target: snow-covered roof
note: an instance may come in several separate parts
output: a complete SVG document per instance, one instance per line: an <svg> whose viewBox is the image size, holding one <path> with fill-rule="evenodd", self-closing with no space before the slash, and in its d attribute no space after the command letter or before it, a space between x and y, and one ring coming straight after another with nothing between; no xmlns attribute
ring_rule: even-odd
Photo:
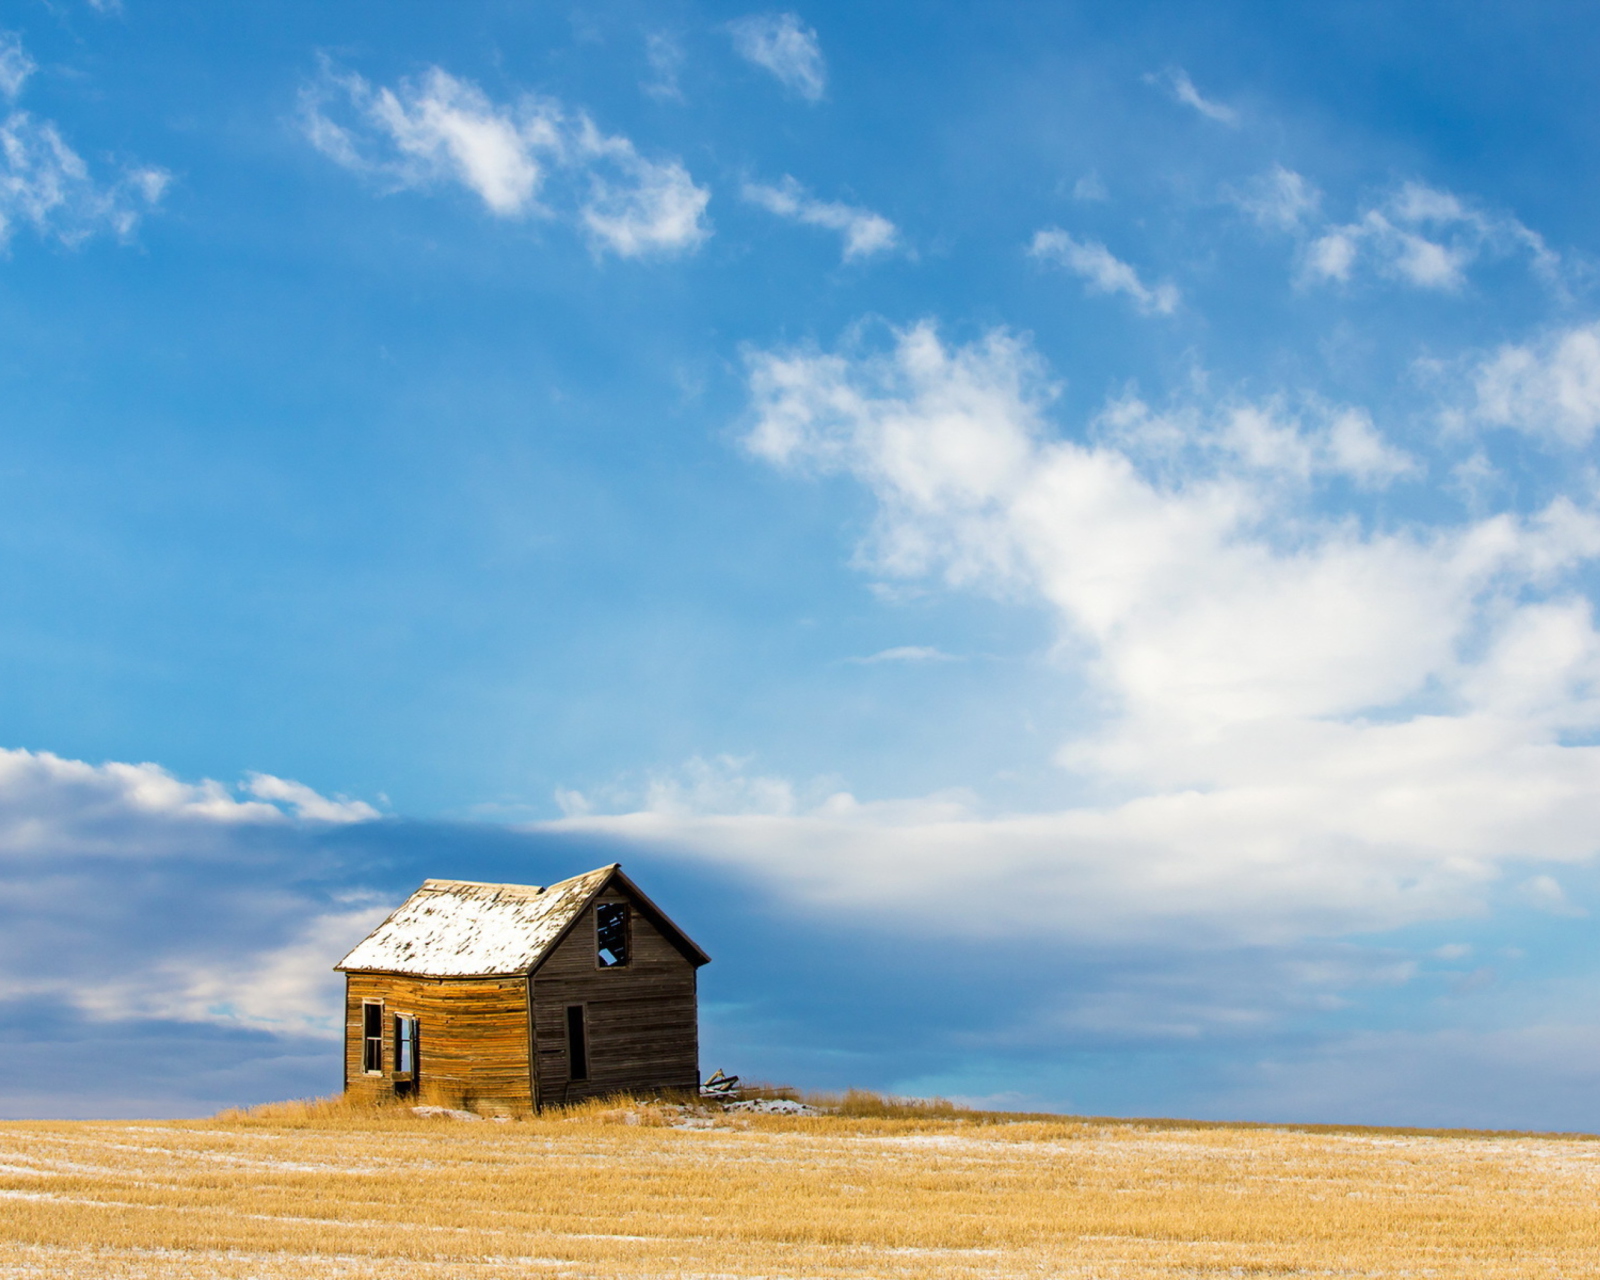
<svg viewBox="0 0 1600 1280"><path fill-rule="evenodd" d="M427 977L523 974L528 973L618 868L613 864L546 887L429 879L335 967L340 970L377 971Z"/></svg>

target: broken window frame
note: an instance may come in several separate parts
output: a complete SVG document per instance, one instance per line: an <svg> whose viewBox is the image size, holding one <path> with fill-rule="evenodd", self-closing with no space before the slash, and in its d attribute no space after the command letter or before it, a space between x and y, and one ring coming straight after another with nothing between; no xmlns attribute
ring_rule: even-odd
<svg viewBox="0 0 1600 1280"><path fill-rule="evenodd" d="M624 969L631 963L631 910L628 902L598 903L595 909L595 945L596 967L600 969ZM608 953L615 958L606 960Z"/></svg>
<svg viewBox="0 0 1600 1280"><path fill-rule="evenodd" d="M383 1074L384 1010L384 1002L380 1000L363 1000L362 1007L363 1070L365 1074Z"/></svg>
<svg viewBox="0 0 1600 1280"><path fill-rule="evenodd" d="M394 1018L394 1069L396 1073L414 1077L418 1069L418 1021L415 1016L396 1014Z"/></svg>

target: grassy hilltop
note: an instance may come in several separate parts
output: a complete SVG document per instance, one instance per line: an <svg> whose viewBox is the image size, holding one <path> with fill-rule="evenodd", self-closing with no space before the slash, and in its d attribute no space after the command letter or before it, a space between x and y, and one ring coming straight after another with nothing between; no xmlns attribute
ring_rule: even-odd
<svg viewBox="0 0 1600 1280"><path fill-rule="evenodd" d="M979 1113L851 1095L827 1115L782 1116L623 1100L497 1123L328 1104L289 1104L185 1122L24 1122L0 1124L0 1276L295 1278L661 1277L1171 1277L1248 1272L1284 1275L1576 1276L1600 1273L1600 1143L1590 1137L1236 1126Z"/></svg>

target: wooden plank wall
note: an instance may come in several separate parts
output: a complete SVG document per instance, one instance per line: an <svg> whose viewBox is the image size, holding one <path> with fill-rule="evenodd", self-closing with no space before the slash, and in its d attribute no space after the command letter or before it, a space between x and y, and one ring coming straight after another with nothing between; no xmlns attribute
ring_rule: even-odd
<svg viewBox="0 0 1600 1280"><path fill-rule="evenodd" d="M368 973L348 973L347 982L345 1051L347 1091L364 1101L391 1098L395 1095L393 1021L395 1015L416 1016L419 1026L420 1094L496 1112L526 1110L532 1103L528 1033L527 982L523 977L432 979ZM384 999L384 1073L369 1076L362 1069L363 1000L373 998Z"/></svg>
<svg viewBox="0 0 1600 1280"><path fill-rule="evenodd" d="M696 969L631 902L631 963L621 968L599 969L596 960L595 904L630 901L622 890L613 887L588 908L533 977L539 1096L545 1106L618 1092L651 1092L664 1089L697 1090L699 1082ZM571 1004L586 1005L589 1080L575 1083L568 1078L566 1009Z"/></svg>

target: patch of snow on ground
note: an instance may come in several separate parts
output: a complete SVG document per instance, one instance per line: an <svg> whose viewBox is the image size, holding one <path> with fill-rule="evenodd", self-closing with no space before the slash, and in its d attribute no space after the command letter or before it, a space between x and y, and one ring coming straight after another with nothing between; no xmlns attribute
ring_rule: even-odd
<svg viewBox="0 0 1600 1280"><path fill-rule="evenodd" d="M481 1121L485 1118L469 1111L429 1105L411 1107L412 1113L418 1116L445 1118L463 1121Z"/></svg>
<svg viewBox="0 0 1600 1280"><path fill-rule="evenodd" d="M724 1110L730 1112L751 1112L763 1114L788 1115L817 1115L822 1113L818 1108L791 1099L758 1099L729 1104Z"/></svg>

